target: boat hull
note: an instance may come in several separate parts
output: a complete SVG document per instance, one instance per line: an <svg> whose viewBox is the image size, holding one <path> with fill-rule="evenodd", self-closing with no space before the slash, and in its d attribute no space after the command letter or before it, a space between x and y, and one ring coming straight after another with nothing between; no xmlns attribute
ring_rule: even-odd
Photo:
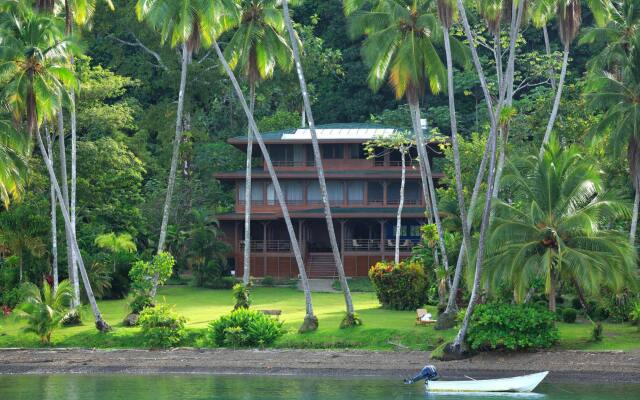
<svg viewBox="0 0 640 400"><path fill-rule="evenodd" d="M456 381L430 381L426 383L426 390L432 392L531 392L538 386L547 375L548 371L538 373L509 378L482 380Z"/></svg>

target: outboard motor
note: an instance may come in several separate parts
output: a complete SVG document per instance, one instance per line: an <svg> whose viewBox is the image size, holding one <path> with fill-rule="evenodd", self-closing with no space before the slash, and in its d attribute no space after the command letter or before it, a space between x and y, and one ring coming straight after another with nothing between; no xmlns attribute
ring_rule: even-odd
<svg viewBox="0 0 640 400"><path fill-rule="evenodd" d="M419 374L414 377L410 379L404 379L405 384L412 384L420 380L430 381L431 380L438 380L438 374L436 368L432 365L427 365L421 370Z"/></svg>

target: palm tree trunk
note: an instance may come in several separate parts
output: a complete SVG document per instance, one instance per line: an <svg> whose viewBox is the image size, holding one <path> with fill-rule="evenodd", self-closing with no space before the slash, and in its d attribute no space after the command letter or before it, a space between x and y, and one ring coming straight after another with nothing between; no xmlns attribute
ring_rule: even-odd
<svg viewBox="0 0 640 400"><path fill-rule="evenodd" d="M167 233L168 222L173 192L175 186L177 165L179 156L180 145L182 141L182 121L188 64L190 56L186 44L182 44L182 59L178 101L176 119L175 137L173 142L171 164L168 179L167 190L164 204L159 238L157 250L158 254L164 251L165 244ZM153 284L150 295L154 298L157 291L158 281L159 276L156 274L153 278Z"/></svg>
<svg viewBox="0 0 640 400"><path fill-rule="evenodd" d="M448 261L444 238L444 234L438 210L437 201L430 163L425 147L423 139L423 134L421 124L419 104L416 96L412 94L409 97L409 103L418 151L423 188L427 188L429 195L431 202L431 211L438 233L440 254L442 258L442 263L444 268L448 273Z"/></svg>
<svg viewBox="0 0 640 400"><path fill-rule="evenodd" d="M546 25L547 24L543 25L543 35L545 47L545 52L548 58L551 55L550 44L547 27ZM552 90L556 91L556 82L554 72L552 68L549 68L548 71L550 81L552 89Z"/></svg>
<svg viewBox="0 0 640 400"><path fill-rule="evenodd" d="M213 44L218 57L232 84L243 109L247 117L249 126L253 133L257 141L263 155L265 163L273 184L275 193L278 200L292 245L292 250L296 260L305 296L306 306L306 316L301 331L313 330L317 329L318 324L317 319L313 313L313 308L309 284L304 264L299 245L291 220L282 190L270 157L268 151L247 104L241 89L216 40L214 40Z"/></svg>
<svg viewBox="0 0 640 400"><path fill-rule="evenodd" d="M540 155L544 150L544 145L547 144L556 119L560 103L563 87L564 82L566 75L568 63L569 49L570 44L568 42L564 47L563 59L562 66L555 98L552 110L546 129L542 144L540 150Z"/></svg>
<svg viewBox="0 0 640 400"><path fill-rule="evenodd" d="M497 132L494 128L489 138L490 146L490 157L487 189L485 195L485 202L476 255L476 264L473 287L467 310L459 331L453 343L453 348L459 351L466 338L470 320L478 298L480 290L480 282L482 277L484 257L485 243L489 225L493 198L492 194L495 181L496 154L497 140Z"/></svg>
<svg viewBox="0 0 640 400"><path fill-rule="evenodd" d="M456 191L460 216L462 222L463 240L453 279L450 290L450 294L445 313L453 313L457 309L455 301L459 285L463 264L462 260L465 247L469 248L471 243L470 238L470 227L467 223L467 214L462 183L461 162L460 158L457 127L457 121L455 105L455 98L453 76L452 54L450 44L449 32L447 30L444 34L445 53L447 66L448 90L448 95L450 118L452 147L454 160ZM484 172L484 167L481 162L480 175ZM486 152L483 161L486 165Z"/></svg>
<svg viewBox="0 0 640 400"><path fill-rule="evenodd" d="M331 247L345 301L347 317L352 318L355 314L350 291L347 281L342 260L335 233L332 217L320 151L313 117L306 83L301 63L300 53L298 43L298 39L293 27L288 8L288 0L282 1L285 22L290 38L294 60L299 81L305 111L310 130L315 162L324 209L324 213L327 225Z"/></svg>
<svg viewBox="0 0 640 400"><path fill-rule="evenodd" d="M629 236L629 241L632 246L635 246L635 241L637 230L638 219L638 215L640 199L640 191L639 189L640 185L636 184L635 187L635 195L633 209L631 225Z"/></svg>
<svg viewBox="0 0 640 400"><path fill-rule="evenodd" d="M58 273L58 261L57 238L57 204L53 182L50 182L50 189L51 221L51 237L52 247L51 251L52 255L52 266L53 286L54 292L57 290L59 280ZM45 125L45 136L47 144L48 157L53 161L53 139L47 125Z"/></svg>
<svg viewBox="0 0 640 400"><path fill-rule="evenodd" d="M550 311L555 313L557 308L556 303L556 276L555 272L552 268L550 272L549 270L549 285L548 302L548 306Z"/></svg>
<svg viewBox="0 0 640 400"><path fill-rule="evenodd" d="M76 232L76 195L77 173L76 165L77 163L77 133L75 99L75 92L72 87L70 91L71 103L69 108L70 114L71 142L71 187L69 201L69 208L71 227L75 237ZM74 272L74 276L78 276L77 254L73 250L71 264ZM75 295L80 299L80 289L78 283L77 287L74 286ZM71 57L71 63L74 63L73 57Z"/></svg>
<svg viewBox="0 0 640 400"><path fill-rule="evenodd" d="M251 129L248 128L247 136L248 140L247 144L246 157L245 188L245 198L244 243L243 274L243 282L246 287L249 283L250 279L250 257L251 253L250 240L250 226L252 199L251 193L252 187L252 176L251 172L252 166L252 153L253 139ZM250 111L253 116L255 104L255 83L251 82L250 85Z"/></svg>
<svg viewBox="0 0 640 400"><path fill-rule="evenodd" d="M59 141L60 175L64 205L68 210L69 204L69 197L67 171L66 158L66 150L64 128L64 118L62 109L59 109L57 117ZM80 301L79 280L76 272L74 268L73 255L73 247L71 243L71 237L65 225L66 246L67 248L68 274L73 287L73 294L70 307L75 308L80 305Z"/></svg>
<svg viewBox="0 0 640 400"><path fill-rule="evenodd" d="M64 201L62 192L54 171L52 162L48 155L39 132L31 132L31 134L36 136L39 148L47 169L57 197L68 235L70 238L70 243L73 250L78 256L77 258L79 269L87 296L93 312L96 323L96 328L103 333L112 329L103 319L98 307L84 264L81 253L78 246L75 234L71 228L71 221L67 206Z"/></svg>
<svg viewBox="0 0 640 400"><path fill-rule="evenodd" d="M394 258L395 264L399 264L400 260L400 244L402 212L404 203L406 172L405 145L400 145L400 151L402 159L401 164L401 177L400 196L397 214L396 224L395 251Z"/></svg>

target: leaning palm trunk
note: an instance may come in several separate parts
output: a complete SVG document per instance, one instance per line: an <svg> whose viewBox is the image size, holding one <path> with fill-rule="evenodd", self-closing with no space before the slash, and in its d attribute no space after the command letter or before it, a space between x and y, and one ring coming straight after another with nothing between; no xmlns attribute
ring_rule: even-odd
<svg viewBox="0 0 640 400"><path fill-rule="evenodd" d="M433 217L438 233L440 254L442 258L442 264L446 273L448 273L448 261L444 237L444 233L438 210L436 193L429 159L425 147L421 123L419 104L416 96L410 94L409 103L413 126L416 138L416 144L418 148L419 161L423 186L423 190L428 191L428 196L431 201L431 209L429 210Z"/></svg>
<svg viewBox="0 0 640 400"><path fill-rule="evenodd" d="M190 56L186 43L182 45L182 59L176 120L175 136L173 142L171 164L168 179L167 190L164 204L159 238L158 242L157 253L163 253L166 239L169 215L176 178L176 173L180 147L183 132L182 127L182 121L188 64ZM158 284L158 275L153 276L153 284L150 295L155 298Z"/></svg>
<svg viewBox="0 0 640 400"><path fill-rule="evenodd" d="M394 258L395 264L399 264L400 260L400 241L401 227L402 213L404 205L406 170L405 147L406 146L402 145L400 147L400 151L402 159L401 164L401 182L399 200L396 223L395 246L395 251Z"/></svg>
<svg viewBox="0 0 640 400"><path fill-rule="evenodd" d="M461 253L463 252L462 248L466 247L470 247L470 226L466 223L467 218L462 181L461 165L458 140L457 135L457 122L455 104L452 57L450 43L449 31L444 31L444 39L447 67L448 95L451 130L451 137L454 162L456 189L459 210L462 223L463 239L463 243L461 247ZM462 261L460 258L456 265L454 276L451 286L449 299L445 313L454 313L456 304L455 300L462 271ZM481 166L481 172L485 168Z"/></svg>
<svg viewBox="0 0 640 400"><path fill-rule="evenodd" d="M244 235L243 282L245 286L249 284L250 280L250 256L251 252L250 245L250 226L252 199L251 193L252 187L252 152L253 140L251 130L252 129L248 128L247 137L246 163L245 180L245 204ZM251 115L253 115L255 106L255 83L251 82L250 85L250 109Z"/></svg>
<svg viewBox="0 0 640 400"><path fill-rule="evenodd" d="M540 155L544 150L544 145L547 144L556 119L560 103L563 87L564 82L566 75L567 69L570 43L568 41L564 47L562 67L559 79L556 93L552 110L546 129L542 144L540 150Z"/></svg>
<svg viewBox="0 0 640 400"><path fill-rule="evenodd" d="M54 186L51 180L50 187L51 223L51 245L52 265L51 269L53 280L53 285L54 293L57 289L59 280L58 273L58 262L57 239L57 210L56 212L57 205ZM46 124L45 126L45 136L47 143L47 150L49 159L53 160L53 139Z"/></svg>
<svg viewBox="0 0 640 400"><path fill-rule="evenodd" d="M61 108L58 112L57 117L59 141L60 171L60 175L64 205L68 210L69 204L69 197L66 158L66 153L63 112ZM80 299L79 280L75 269L74 268L73 255L74 257L73 247L71 243L71 237L65 224L65 235L67 251L68 272L69 278L73 286L73 296L71 302L71 307L76 309L80 304Z"/></svg>
<svg viewBox="0 0 640 400"><path fill-rule="evenodd" d="M490 157L487 189L485 195L485 202L476 255L476 260L474 280L471 296L468 305L461 327L454 341L453 346L454 350L460 350L462 344L465 341L470 319L473 313L480 291L480 283L482 275L484 257L485 243L489 225L491 211L493 187L495 183L495 178L497 134L495 129L489 139L490 143Z"/></svg>
<svg viewBox="0 0 640 400"><path fill-rule="evenodd" d="M77 132L76 119L75 96L75 92L73 88L71 88L70 93L71 100L69 109L70 115L71 145L71 179L69 203L69 208L71 227L75 237L76 232L76 196L77 170L76 166L77 162ZM74 276L78 276L77 254L72 250L71 266L73 270ZM80 295L79 282L78 285L74 287L74 292L78 299ZM73 56L70 60L73 66Z"/></svg>
<svg viewBox="0 0 640 400"><path fill-rule="evenodd" d="M548 58L551 55L550 44L547 27L545 23L542 28L543 32L543 35L545 47L545 52ZM551 86L554 91L555 91L556 87L556 83L555 76L553 69L554 68L549 68L547 72L548 72Z"/></svg>
<svg viewBox="0 0 640 400"><path fill-rule="evenodd" d="M233 86L239 100L248 120L249 127L255 137L262 152L266 166L272 181L277 199L280 205L283 216L292 245L292 249L297 263L301 281L305 295L306 307L306 313L305 320L300 330L302 332L317 329L318 323L317 318L313 313L313 308L309 284L304 264L299 245L291 220L283 193L269 154L253 117L250 111L238 82L234 74L226 60L216 40L214 40L213 45L217 55Z"/></svg>
<svg viewBox="0 0 640 400"><path fill-rule="evenodd" d="M640 191L638 188L639 185L636 182L635 189L635 193L633 209L632 218L629 236L629 241L631 245L635 245L635 241L637 229L638 217L639 206L640 200Z"/></svg>
<svg viewBox="0 0 640 400"><path fill-rule="evenodd" d="M73 250L78 256L77 258L79 270L82 278L86 294L92 309L96 323L96 328L103 333L112 329L103 319L98 307L84 264L77 242L75 234L71 228L71 221L67 206L64 201L61 189L56 178L52 162L48 155L39 132L30 132L36 136L39 148L47 168L51 182L52 182L65 224L66 230L70 239L70 244Z"/></svg>
<svg viewBox="0 0 640 400"><path fill-rule="evenodd" d="M288 4L288 0L282 1L285 23L290 37L291 45L305 110L310 130L315 164L318 175L319 184L324 208L324 212L334 259L339 277L342 290L344 294L346 307L347 317L344 322L348 325L352 325L351 321L355 324L354 317L355 314L350 291L344 270L342 259L335 234L324 173L317 136L305 79L301 63L298 39L295 33L289 13Z"/></svg>

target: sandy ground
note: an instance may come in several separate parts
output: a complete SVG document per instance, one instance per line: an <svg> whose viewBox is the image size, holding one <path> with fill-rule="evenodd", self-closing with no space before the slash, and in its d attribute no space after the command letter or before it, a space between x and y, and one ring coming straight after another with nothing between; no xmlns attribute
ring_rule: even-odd
<svg viewBox="0 0 640 400"><path fill-rule="evenodd" d="M429 353L416 351L398 352L384 352L345 350L270 350L180 349L163 351L151 350L22 349L0 349L0 374L109 373L154 374L162 373L291 375L308 376L379 376L395 378L402 378L413 374L427 364L435 364L444 379L462 378L469 376L476 378L505 377L546 370L551 371L548 380L558 382L592 381L640 383L640 351L620 352L549 351L530 353L493 353L481 354L467 360L448 362L433 362L428 359Z"/></svg>

